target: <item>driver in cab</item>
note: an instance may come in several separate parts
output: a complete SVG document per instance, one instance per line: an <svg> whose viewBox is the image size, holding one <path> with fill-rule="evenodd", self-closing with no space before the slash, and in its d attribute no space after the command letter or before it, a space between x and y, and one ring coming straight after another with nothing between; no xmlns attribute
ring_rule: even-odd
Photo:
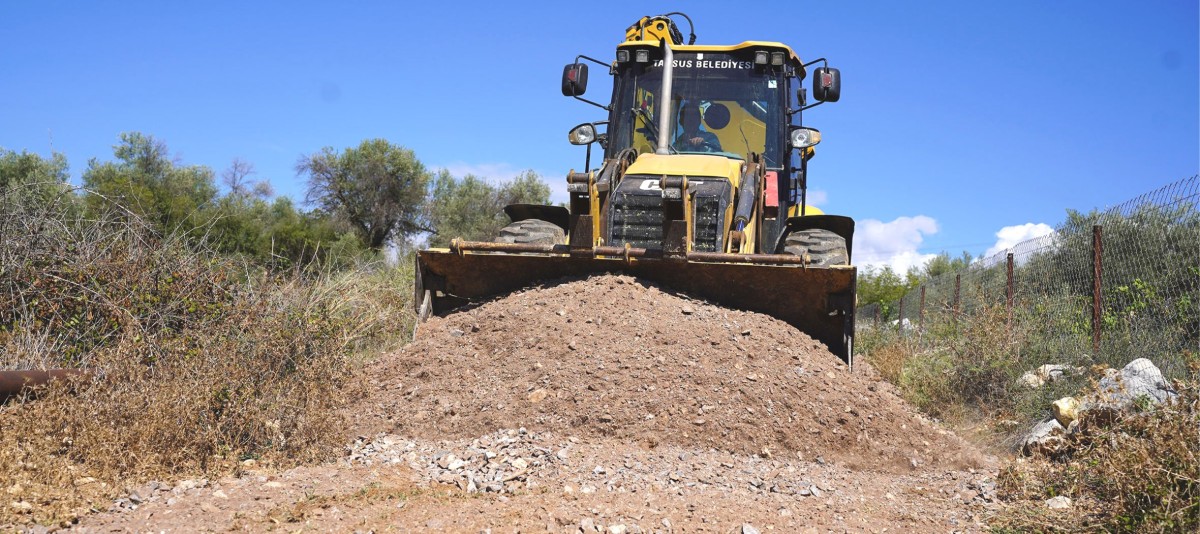
<svg viewBox="0 0 1200 534"><path fill-rule="evenodd" d="M716 135L710 132L700 130L701 114L699 108L692 104L685 104L680 111L680 121L683 131L674 142L672 146L678 152L721 152L722 150L719 140Z"/></svg>

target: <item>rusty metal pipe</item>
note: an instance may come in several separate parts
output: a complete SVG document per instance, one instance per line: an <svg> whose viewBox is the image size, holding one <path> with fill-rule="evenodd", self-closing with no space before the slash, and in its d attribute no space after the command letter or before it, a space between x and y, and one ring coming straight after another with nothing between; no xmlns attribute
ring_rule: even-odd
<svg viewBox="0 0 1200 534"><path fill-rule="evenodd" d="M696 261L722 263L778 264L787 265L804 265L809 263L804 257L787 254L741 254L706 252L688 252L686 258L690 261Z"/></svg>
<svg viewBox="0 0 1200 534"><path fill-rule="evenodd" d="M73 380L93 377L93 371L86 369L52 369L48 370L30 370L0 371L0 401L19 395L29 389L44 385L56 380Z"/></svg>
<svg viewBox="0 0 1200 534"><path fill-rule="evenodd" d="M457 254L469 251L480 252L500 252L556 254L584 257L644 258L656 259L664 258L661 250L632 247L602 246L591 248L574 248L564 244L549 245L466 241L454 239L450 247L451 251ZM787 265L806 265L810 262L803 257L786 254L739 254L691 251L686 254L685 259L691 261L718 263L737 263Z"/></svg>

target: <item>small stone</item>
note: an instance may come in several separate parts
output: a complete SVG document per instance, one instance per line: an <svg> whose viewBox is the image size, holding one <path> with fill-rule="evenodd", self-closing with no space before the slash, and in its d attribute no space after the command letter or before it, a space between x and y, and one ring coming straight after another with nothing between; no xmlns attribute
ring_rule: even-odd
<svg viewBox="0 0 1200 534"><path fill-rule="evenodd" d="M672 522L668 519L670 518L663 518L661 522L664 527L669 530L672 528Z"/></svg>
<svg viewBox="0 0 1200 534"><path fill-rule="evenodd" d="M607 529L608 534L626 534L628 527L623 524L616 524L610 525Z"/></svg>
<svg viewBox="0 0 1200 534"><path fill-rule="evenodd" d="M281 488L285 485L277 481L271 481L264 484L264 486L268 488Z"/></svg>
<svg viewBox="0 0 1200 534"><path fill-rule="evenodd" d="M741 528L742 534L761 534L757 528L752 525L748 523L744 523Z"/></svg>
<svg viewBox="0 0 1200 534"><path fill-rule="evenodd" d="M1052 404L1052 412L1056 420L1064 427L1069 427L1078 417L1078 412L1080 404L1076 398L1068 396L1057 400Z"/></svg>
<svg viewBox="0 0 1200 534"><path fill-rule="evenodd" d="M33 507L31 503L24 501L18 501L10 503L11 508L19 513L24 513L30 511Z"/></svg>
<svg viewBox="0 0 1200 534"><path fill-rule="evenodd" d="M529 464L528 461L522 458L515 458L508 463L515 469L519 470L523 470L527 468Z"/></svg>
<svg viewBox="0 0 1200 534"><path fill-rule="evenodd" d="M1044 503L1049 509L1066 509L1072 507L1072 500L1068 497L1061 495L1045 500Z"/></svg>
<svg viewBox="0 0 1200 534"><path fill-rule="evenodd" d="M226 494L221 490L215 490L212 494L213 497L223 499L228 499L228 495Z"/></svg>
<svg viewBox="0 0 1200 534"><path fill-rule="evenodd" d="M780 508L779 513L780 516L785 517L789 517L793 515L793 513L788 508L784 507L785 508Z"/></svg>
<svg viewBox="0 0 1200 534"><path fill-rule="evenodd" d="M466 333L462 330L457 328L454 328L450 330L450 335L453 337L460 337L464 335Z"/></svg>
<svg viewBox="0 0 1200 534"><path fill-rule="evenodd" d="M580 530L586 533L594 532L595 528L595 524L593 518L584 518L580 520L579 526Z"/></svg>
<svg viewBox="0 0 1200 534"><path fill-rule="evenodd" d="M529 401L536 404L540 402L548 396L548 392L544 389L540 388L529 393L527 397Z"/></svg>
<svg viewBox="0 0 1200 534"><path fill-rule="evenodd" d="M812 496L817 497L821 497L821 496L823 492L815 485L811 485L809 488L809 492L810 492Z"/></svg>
<svg viewBox="0 0 1200 534"><path fill-rule="evenodd" d="M448 469L450 464L458 459L453 453L447 453L437 460L437 465L444 469Z"/></svg>
<svg viewBox="0 0 1200 534"><path fill-rule="evenodd" d="M593 474L601 475L606 474L606 469L602 466L597 465L593 470Z"/></svg>
<svg viewBox="0 0 1200 534"><path fill-rule="evenodd" d="M452 471L457 471L462 469L467 463L467 462L461 459L457 459L448 464L446 468Z"/></svg>
<svg viewBox="0 0 1200 534"><path fill-rule="evenodd" d="M885 493L884 497L889 500L895 500L895 496L891 493L889 492L890 493Z"/></svg>
<svg viewBox="0 0 1200 534"><path fill-rule="evenodd" d="M685 315L690 315L694 313L695 313L695 311L692 307L688 306L684 306L681 308L681 312Z"/></svg>

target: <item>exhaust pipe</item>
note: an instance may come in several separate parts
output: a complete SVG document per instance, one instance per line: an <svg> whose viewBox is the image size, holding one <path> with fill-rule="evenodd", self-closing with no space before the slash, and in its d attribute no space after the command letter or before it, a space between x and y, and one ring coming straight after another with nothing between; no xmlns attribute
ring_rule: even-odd
<svg viewBox="0 0 1200 534"><path fill-rule="evenodd" d="M660 113L659 118L659 134L658 145L656 149L656 155L669 155L669 136L668 129L670 125L670 107L673 76L673 51L666 39L662 39L661 44L664 51L664 63L662 75L662 82L660 95L656 104Z"/></svg>

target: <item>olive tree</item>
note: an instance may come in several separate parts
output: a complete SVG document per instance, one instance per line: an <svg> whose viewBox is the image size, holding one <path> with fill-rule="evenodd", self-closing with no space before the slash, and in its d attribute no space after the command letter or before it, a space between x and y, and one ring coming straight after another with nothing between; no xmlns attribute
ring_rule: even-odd
<svg viewBox="0 0 1200 534"><path fill-rule="evenodd" d="M340 152L329 146L316 153L302 157L296 167L298 174L307 176L309 181L306 200L324 212L342 219L354 228L369 248L380 251L393 238L403 238L425 230L422 223L423 205L430 175L412 151L382 139L372 139Z"/></svg>

